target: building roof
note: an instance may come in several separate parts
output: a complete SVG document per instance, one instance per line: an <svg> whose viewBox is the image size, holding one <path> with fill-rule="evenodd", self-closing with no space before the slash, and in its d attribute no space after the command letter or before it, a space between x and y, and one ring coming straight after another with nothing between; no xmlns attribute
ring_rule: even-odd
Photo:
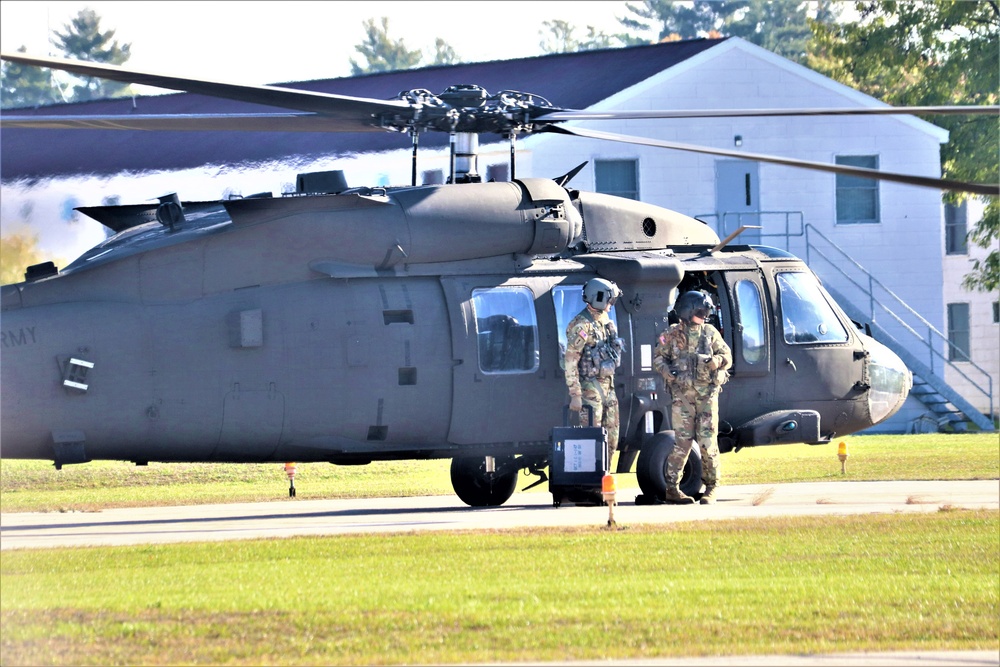
<svg viewBox="0 0 1000 667"><path fill-rule="evenodd" d="M0 135L0 176L4 181L70 174L111 174L123 171L172 170L211 165L258 163L278 160L364 153L406 148L411 144L408 136L386 132L332 134L256 132L150 132L98 130L49 130L6 128ZM437 93L453 85L476 84L493 94L502 90L517 90L542 96L559 108L584 109L727 40L723 38L690 40L637 47L589 51L510 60L431 67L362 76L279 84L283 86L372 99L392 99L402 91L421 88ZM275 111L269 107L183 93L76 103L17 110L17 115L61 115L237 113ZM448 136L431 134L420 136L421 146L445 146Z"/></svg>

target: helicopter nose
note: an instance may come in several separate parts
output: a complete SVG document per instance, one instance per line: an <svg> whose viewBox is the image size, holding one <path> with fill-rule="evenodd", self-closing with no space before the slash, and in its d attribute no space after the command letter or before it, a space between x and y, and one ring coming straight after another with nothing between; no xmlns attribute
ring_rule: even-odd
<svg viewBox="0 0 1000 667"><path fill-rule="evenodd" d="M872 338L865 337L864 346L869 353L868 366L869 381L868 406L873 425L888 419L902 407L913 384L912 374L899 357L887 347Z"/></svg>

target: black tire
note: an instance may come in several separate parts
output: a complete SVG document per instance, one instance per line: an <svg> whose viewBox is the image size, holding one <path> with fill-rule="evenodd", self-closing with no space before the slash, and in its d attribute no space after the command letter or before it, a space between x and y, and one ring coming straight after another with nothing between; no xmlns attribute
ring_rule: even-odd
<svg viewBox="0 0 1000 667"><path fill-rule="evenodd" d="M661 500L665 497L666 483L667 458L673 449L675 441L673 433L665 431L654 435L642 445L636 466L637 478L642 494ZM700 495L702 488L702 459L699 444L694 442L683 471L679 486L682 492L693 497Z"/></svg>
<svg viewBox="0 0 1000 667"><path fill-rule="evenodd" d="M514 462L514 457L495 457L495 472L491 474L486 472L486 462L484 457L457 457L452 460L450 472L453 488L457 496L468 505L474 507L499 506L511 497L515 491L519 470L509 465ZM510 472L501 473L505 468L509 468Z"/></svg>

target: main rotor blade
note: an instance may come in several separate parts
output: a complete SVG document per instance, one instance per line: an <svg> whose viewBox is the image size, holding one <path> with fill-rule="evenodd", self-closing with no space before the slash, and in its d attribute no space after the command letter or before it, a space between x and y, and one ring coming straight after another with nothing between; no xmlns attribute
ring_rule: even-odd
<svg viewBox="0 0 1000 667"><path fill-rule="evenodd" d="M904 114L909 115L1000 115L1000 106L990 105L960 105L958 106L911 106L889 107L837 108L744 109L665 110L604 111L563 110L550 113L534 118L534 122L548 122L582 120L617 120L691 118L762 117L785 116L886 115Z"/></svg>
<svg viewBox="0 0 1000 667"><path fill-rule="evenodd" d="M354 119L336 118L318 114L276 113L272 114L229 114L127 115L92 115L70 116L64 115L42 116L16 116L0 115L0 128L55 129L139 130L144 131L213 131L304 132L385 132L382 128Z"/></svg>
<svg viewBox="0 0 1000 667"><path fill-rule="evenodd" d="M572 127L548 126L541 131L619 142L715 155L762 162L869 178L925 187L984 195L1000 196L1000 184L986 184L963 182L937 178L916 176L849 166L786 158L775 156L712 148L703 146L644 138Z"/></svg>
<svg viewBox="0 0 1000 667"><path fill-rule="evenodd" d="M331 117L361 121L371 121L374 114L412 111L411 104L401 101L391 101L360 98L271 86L258 86L235 84L129 70L118 66L56 58L29 56L22 54L0 53L0 59L27 65L61 70L84 76L97 77L122 82L206 95L220 98L309 112L321 113Z"/></svg>

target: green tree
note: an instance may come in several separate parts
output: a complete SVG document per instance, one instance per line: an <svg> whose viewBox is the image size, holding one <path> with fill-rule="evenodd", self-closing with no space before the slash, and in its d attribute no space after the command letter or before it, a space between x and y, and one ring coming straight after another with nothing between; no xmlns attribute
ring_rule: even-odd
<svg viewBox="0 0 1000 667"><path fill-rule="evenodd" d="M838 5L830 0L807 2L800 0L694 0L686 2L676 2L672 0L644 0L640 3L626 2L627 16L618 19L630 33L629 44L719 36L737 36L797 62L804 62L807 54L807 45L811 37L809 19L828 21L834 18Z"/></svg>
<svg viewBox="0 0 1000 667"><path fill-rule="evenodd" d="M5 285L24 281L24 275L27 267L43 261L37 247L38 237L27 233L13 233L0 237L0 284Z"/></svg>
<svg viewBox="0 0 1000 667"><path fill-rule="evenodd" d="M627 43L619 36L608 35L592 26L587 26L587 35L582 39L577 39L574 35L576 28L564 20L543 21L543 29L539 29L539 34L542 38L539 45L545 54L576 52L615 47Z"/></svg>
<svg viewBox="0 0 1000 667"><path fill-rule="evenodd" d="M434 56L431 63L433 65L451 65L459 63L460 60L454 49L441 38L436 38L434 48Z"/></svg>
<svg viewBox="0 0 1000 667"><path fill-rule="evenodd" d="M101 19L93 9L85 8L64 27L64 31L55 33L52 39L53 45L69 58L116 65L120 65L126 62L130 56L131 43L121 44L113 39L116 30L101 31L100 26ZM83 101L131 95L131 91L128 84L87 77L79 77L81 84L74 86L73 101Z"/></svg>
<svg viewBox="0 0 1000 667"><path fill-rule="evenodd" d="M676 2L672 0L645 0L637 4L627 1L626 10L630 13L618 20L631 33L630 44L638 44L663 41L673 39L692 39L706 35L714 29L719 18L717 12L718 6L727 3L710 0L695 0L691 2ZM634 33L653 33L653 37L643 37Z"/></svg>
<svg viewBox="0 0 1000 667"><path fill-rule="evenodd" d="M411 69L419 64L422 58L421 50L411 50L407 49L402 39L394 40L389 37L389 17L382 17L379 26L374 18L368 19L363 22L366 35L365 41L355 46L355 50L364 57L366 63L360 64L352 58L350 62L352 70L352 76L381 72Z"/></svg>
<svg viewBox="0 0 1000 667"><path fill-rule="evenodd" d="M892 105L997 104L1000 87L1000 7L995 0L974 2L955 0L928 0L919 3L882 0L856 3L857 19L838 23L814 21L808 65L818 71ZM941 147L942 169L944 176L961 180L1000 183L1000 122L992 116L938 116L933 121L950 132L949 141ZM1000 255L995 246L1000 234L1000 202L997 197L986 197L986 216L970 233L970 240L991 251L983 261L976 261L962 284L968 289L995 292L1000 286ZM949 194L947 201L961 200L962 195Z"/></svg>
<svg viewBox="0 0 1000 667"><path fill-rule="evenodd" d="M63 101L59 90L54 82L51 70L17 64L4 61L0 67L0 108L6 109L20 107L38 106ZM22 46L17 50L22 53L26 53L26 47Z"/></svg>

